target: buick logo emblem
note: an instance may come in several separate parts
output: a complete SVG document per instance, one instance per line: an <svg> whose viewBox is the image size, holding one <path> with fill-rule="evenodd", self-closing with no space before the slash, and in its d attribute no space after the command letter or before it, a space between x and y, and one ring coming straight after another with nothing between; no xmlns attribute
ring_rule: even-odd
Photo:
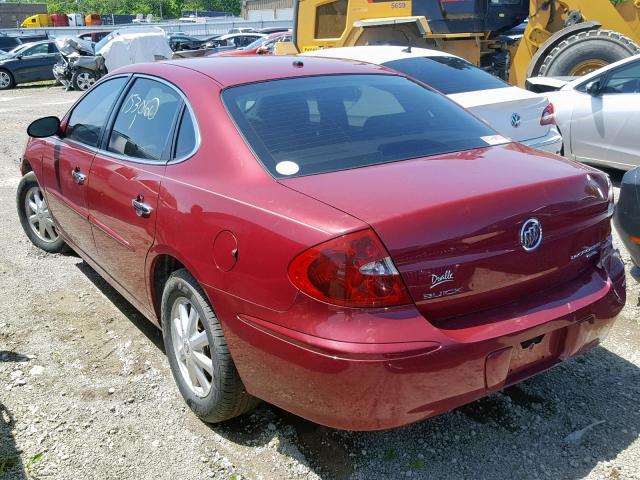
<svg viewBox="0 0 640 480"><path fill-rule="evenodd" d="M514 128L518 128L519 127L521 122L521 118L519 114L517 113L513 113L511 116L511 124Z"/></svg>
<svg viewBox="0 0 640 480"><path fill-rule="evenodd" d="M534 218L529 218L522 226L520 232L520 242L525 251L529 252L535 250L541 243L543 234L540 222Z"/></svg>

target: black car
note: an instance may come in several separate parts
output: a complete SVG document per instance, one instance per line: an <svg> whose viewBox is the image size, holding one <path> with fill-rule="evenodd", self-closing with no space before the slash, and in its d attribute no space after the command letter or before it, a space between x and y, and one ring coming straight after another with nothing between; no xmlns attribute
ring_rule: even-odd
<svg viewBox="0 0 640 480"><path fill-rule="evenodd" d="M173 51L190 50L195 50L201 48L205 44L207 40L204 40L182 34L172 34L167 37L170 47Z"/></svg>
<svg viewBox="0 0 640 480"><path fill-rule="evenodd" d="M0 90L12 89L16 84L26 83L54 79L53 70L53 66L60 60L60 55L54 41L50 40L31 43L18 46L6 53L0 55Z"/></svg>
<svg viewBox="0 0 640 480"><path fill-rule="evenodd" d="M629 252L633 263L636 267L640 267L640 166L627 172L623 177L620 188L620 192L618 202L615 208L614 223L616 229L620 235L622 241Z"/></svg>

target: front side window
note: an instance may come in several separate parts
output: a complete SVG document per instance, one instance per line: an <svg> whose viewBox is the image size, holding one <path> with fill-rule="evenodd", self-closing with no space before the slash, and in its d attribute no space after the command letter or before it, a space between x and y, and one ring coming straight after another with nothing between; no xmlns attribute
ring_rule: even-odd
<svg viewBox="0 0 640 480"><path fill-rule="evenodd" d="M640 62L635 62L619 68L612 72L607 80L606 84L602 90L602 94L627 94L640 93Z"/></svg>
<svg viewBox="0 0 640 480"><path fill-rule="evenodd" d="M169 143L172 129L178 112L182 103L180 95L171 87L163 83L145 78L137 78L127 93L118 110L108 144L108 151L134 158L155 161L161 161Z"/></svg>
<svg viewBox="0 0 640 480"><path fill-rule="evenodd" d="M414 57L391 61L382 64L414 78L448 95L472 91L495 89L509 87L506 83L494 76L480 69L463 59L449 56L437 56L433 57Z"/></svg>
<svg viewBox="0 0 640 480"><path fill-rule="evenodd" d="M49 44L44 43L46 44L40 44L30 48L26 49L23 53L24 56L29 56L36 55L47 54L49 50Z"/></svg>
<svg viewBox="0 0 640 480"><path fill-rule="evenodd" d="M347 10L348 0L336 0L332 2L319 5L316 10L315 38L320 39L339 38L346 28L347 16Z"/></svg>
<svg viewBox="0 0 640 480"><path fill-rule="evenodd" d="M223 100L231 116L248 143L266 169L276 178L281 178L323 173L482 147L486 147L495 132L450 100L404 77L392 75L336 75L277 80L228 88L223 93Z"/></svg>
<svg viewBox="0 0 640 480"><path fill-rule="evenodd" d="M121 91L128 79L125 77L119 77L102 82L86 94L75 107L70 115L65 134L66 138L93 147L97 147L99 143L102 130L106 124L109 114Z"/></svg>

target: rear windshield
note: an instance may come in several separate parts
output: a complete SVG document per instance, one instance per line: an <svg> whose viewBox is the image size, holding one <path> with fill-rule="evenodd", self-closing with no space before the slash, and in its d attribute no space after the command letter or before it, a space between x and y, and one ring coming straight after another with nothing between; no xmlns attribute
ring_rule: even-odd
<svg viewBox="0 0 640 480"><path fill-rule="evenodd" d="M450 100L403 77L392 75L337 75L306 77L270 81L228 88L223 93L223 101L242 134L265 168L276 178L291 177L329 172L488 146L495 132Z"/></svg>
<svg viewBox="0 0 640 480"><path fill-rule="evenodd" d="M384 65L414 78L434 88L447 95L472 91L495 89L509 87L503 81L460 58L447 56L439 57L415 57L387 62Z"/></svg>

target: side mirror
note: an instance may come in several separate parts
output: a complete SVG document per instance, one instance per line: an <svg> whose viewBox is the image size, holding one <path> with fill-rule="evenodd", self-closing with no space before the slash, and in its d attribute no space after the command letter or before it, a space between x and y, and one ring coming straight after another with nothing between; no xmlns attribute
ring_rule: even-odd
<svg viewBox="0 0 640 480"><path fill-rule="evenodd" d="M48 116L36 120L31 123L27 128L27 132L30 137L37 138L43 138L55 135L59 133L60 129L60 121L58 117L52 116Z"/></svg>
<svg viewBox="0 0 640 480"><path fill-rule="evenodd" d="M22 54L20 54L16 56L16 59L20 60L22 59L24 55Z"/></svg>
<svg viewBox="0 0 640 480"><path fill-rule="evenodd" d="M269 52L269 48L266 46L260 46L256 51L257 54L260 55L268 54Z"/></svg>
<svg viewBox="0 0 640 480"><path fill-rule="evenodd" d="M600 94L601 90L601 84L599 80L598 80L587 83L585 89L586 93L593 96L597 96Z"/></svg>

